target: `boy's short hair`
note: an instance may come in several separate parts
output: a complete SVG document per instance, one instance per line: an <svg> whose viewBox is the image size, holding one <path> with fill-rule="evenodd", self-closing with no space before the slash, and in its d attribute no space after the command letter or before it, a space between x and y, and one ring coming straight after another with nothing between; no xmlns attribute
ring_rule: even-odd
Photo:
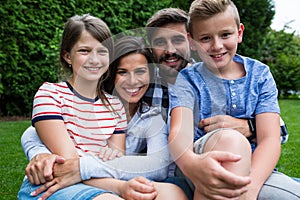
<svg viewBox="0 0 300 200"><path fill-rule="evenodd" d="M220 13L225 12L228 7L231 8L235 15L235 20L238 28L240 25L240 19L239 14L237 8L234 3L230 0L196 0L194 1L193 1L190 7L189 13L189 17L188 26L191 33L192 33L192 26L193 20L203 20L208 19L215 15Z"/></svg>
<svg viewBox="0 0 300 200"><path fill-rule="evenodd" d="M146 26L147 36L149 41L151 41L153 33L156 27L157 28L162 27L172 23L185 24L185 27L188 33L188 15L185 11L178 8L164 8L166 9L162 9L155 13L152 17L148 19Z"/></svg>

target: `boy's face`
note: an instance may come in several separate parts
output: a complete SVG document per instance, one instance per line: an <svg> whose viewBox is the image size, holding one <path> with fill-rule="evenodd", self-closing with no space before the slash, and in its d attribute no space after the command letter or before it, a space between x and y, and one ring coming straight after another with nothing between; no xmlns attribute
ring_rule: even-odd
<svg viewBox="0 0 300 200"><path fill-rule="evenodd" d="M190 37L191 48L197 51L199 55L204 61L211 66L221 70L231 65L233 61L232 59L236 53L238 44L242 42L242 36L244 28L243 24L240 24L238 28L235 20L234 13L229 8L225 12L215 15L208 19L203 20L199 19L194 20L192 26L192 34L193 38Z"/></svg>
<svg viewBox="0 0 300 200"><path fill-rule="evenodd" d="M185 24L175 23L171 23L167 25L157 29L154 33L151 41L151 45L156 62L159 63L160 73L162 72L169 76L177 76L178 71L185 67L187 63L186 60L189 59L190 54L189 43L187 37L187 33L186 29Z"/></svg>

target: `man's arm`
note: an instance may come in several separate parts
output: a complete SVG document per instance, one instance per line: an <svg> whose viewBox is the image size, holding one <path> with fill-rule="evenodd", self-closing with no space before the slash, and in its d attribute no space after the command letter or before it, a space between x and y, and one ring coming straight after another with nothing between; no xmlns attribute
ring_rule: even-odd
<svg viewBox="0 0 300 200"><path fill-rule="evenodd" d="M241 119L237 118L227 115L218 115L211 117L201 120L198 126L199 128L203 128L206 133L220 128L231 128L236 130L243 134L244 136L248 138L249 137L253 134L252 132L252 128L249 126L248 119ZM253 124L254 126L256 125L254 124Z"/></svg>

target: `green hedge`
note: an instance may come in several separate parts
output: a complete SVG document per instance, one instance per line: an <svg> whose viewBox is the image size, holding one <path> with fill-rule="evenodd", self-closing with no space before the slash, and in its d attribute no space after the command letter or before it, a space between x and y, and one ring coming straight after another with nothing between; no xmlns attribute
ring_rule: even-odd
<svg viewBox="0 0 300 200"><path fill-rule="evenodd" d="M150 7L148 1L137 1L129 0L128 2L117 0L96 1L94 0L71 0L67 1L53 0L7 0L2 2L0 9L0 13L1 17L0 22L1 29L0 46L0 115L21 115L30 116L33 97L39 86L45 81L53 82L58 80L58 48L59 40L64 22L70 17L76 14L83 14L88 13L101 18L108 24L114 35L125 30L144 26L148 18L159 9L169 6L170 0L152 1Z"/></svg>

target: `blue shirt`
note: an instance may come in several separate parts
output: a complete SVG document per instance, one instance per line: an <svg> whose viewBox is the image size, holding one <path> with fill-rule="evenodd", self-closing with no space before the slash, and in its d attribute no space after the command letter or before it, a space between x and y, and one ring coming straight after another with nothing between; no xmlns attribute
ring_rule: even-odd
<svg viewBox="0 0 300 200"><path fill-rule="evenodd" d="M230 80L219 78L209 71L203 62L200 62L193 65L180 71L174 86L175 90L172 91L171 95L171 102L170 109L180 106L192 109L194 114L194 142L205 134L203 130L198 128L200 120L217 115L229 115L238 118L253 118L258 114L268 112L280 113L277 97L278 93L275 82L268 66L254 59L237 55L232 59L236 62L240 63L244 66L246 73L244 77L234 80Z"/></svg>

